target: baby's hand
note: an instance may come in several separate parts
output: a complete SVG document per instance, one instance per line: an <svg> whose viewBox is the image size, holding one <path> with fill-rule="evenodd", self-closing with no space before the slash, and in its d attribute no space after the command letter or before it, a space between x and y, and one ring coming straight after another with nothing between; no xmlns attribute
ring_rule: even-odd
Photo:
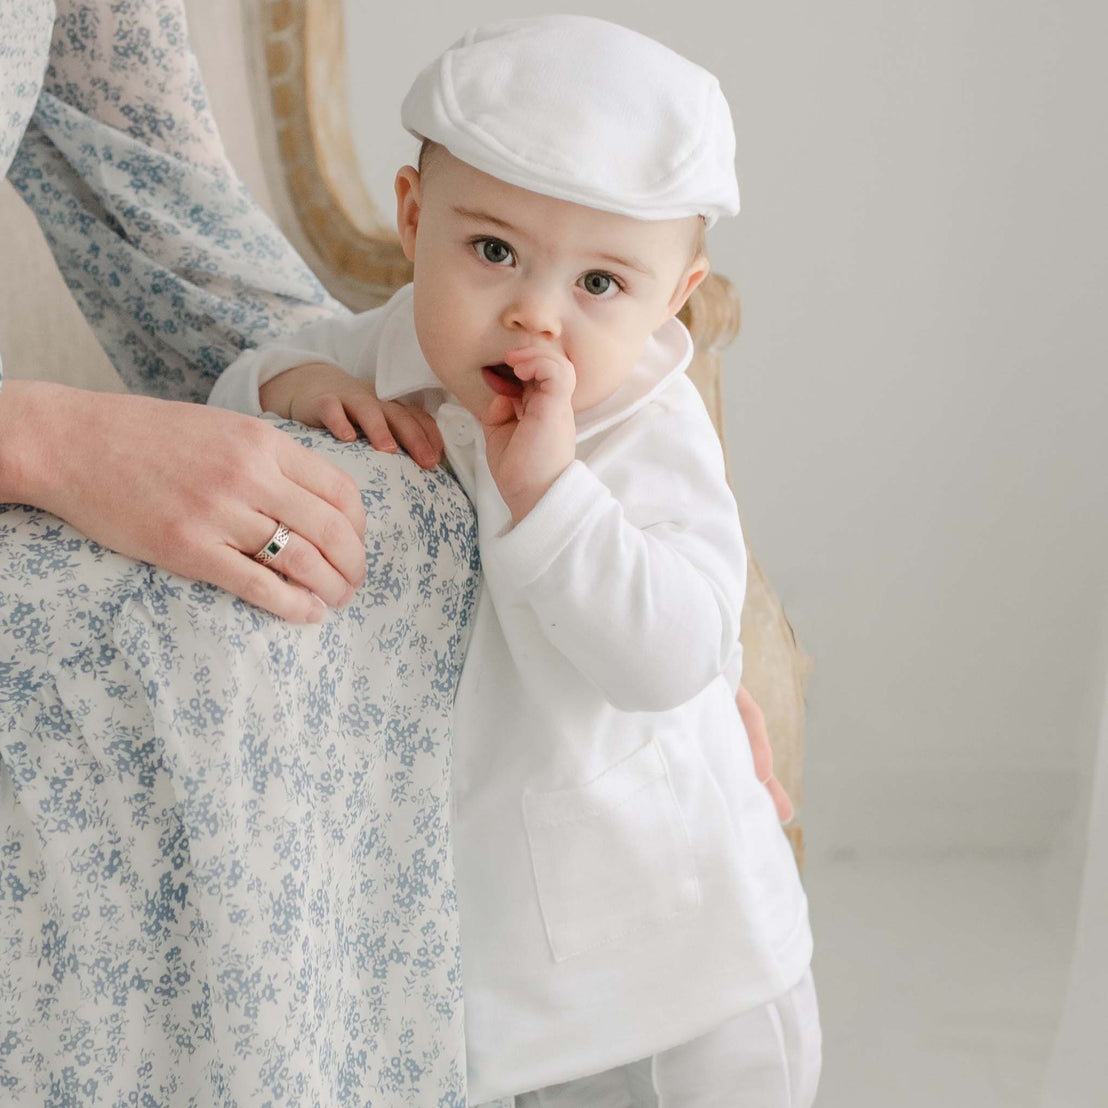
<svg viewBox="0 0 1108 1108"><path fill-rule="evenodd" d="M794 809L788 794L774 775L773 754L767 731L764 714L749 692L741 684L735 698L750 744L756 776L766 788L774 803L779 821L783 824L789 823L794 815Z"/></svg>
<svg viewBox="0 0 1108 1108"><path fill-rule="evenodd" d="M355 441L359 426L375 449L391 453L396 451L399 443L420 466L430 469L440 461L443 447L441 435L432 417L423 410L392 401L379 401L372 384L328 363L307 363L277 375L261 387L260 398L263 409L313 427L325 427L342 441Z"/></svg>
<svg viewBox="0 0 1108 1108"><path fill-rule="evenodd" d="M537 347L526 347L506 352L505 360L523 384L523 395L519 399L498 395L489 406L483 419L488 465L500 492L512 513L513 523L521 520L574 459L576 434L572 397L576 384L574 365L563 355Z"/></svg>

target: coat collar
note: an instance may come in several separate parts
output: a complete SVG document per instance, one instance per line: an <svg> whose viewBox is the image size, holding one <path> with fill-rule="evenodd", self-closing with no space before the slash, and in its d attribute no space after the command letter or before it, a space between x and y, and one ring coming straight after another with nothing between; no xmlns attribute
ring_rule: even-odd
<svg viewBox="0 0 1108 1108"><path fill-rule="evenodd" d="M678 319L672 318L651 335L628 380L610 397L594 407L575 415L578 442L610 428L644 405L673 377L685 371L693 356L693 343L688 331ZM377 357L376 390L380 400L396 400L427 390L437 393L434 404L450 399L423 356L416 336L412 303L412 284L399 289L382 309L385 314Z"/></svg>

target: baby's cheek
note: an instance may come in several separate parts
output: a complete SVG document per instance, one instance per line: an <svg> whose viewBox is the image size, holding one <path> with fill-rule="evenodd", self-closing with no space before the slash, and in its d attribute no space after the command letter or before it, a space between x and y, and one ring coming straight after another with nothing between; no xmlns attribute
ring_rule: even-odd
<svg viewBox="0 0 1108 1108"><path fill-rule="evenodd" d="M575 411L582 411L595 406L608 398L626 378L622 363L601 358L595 361L591 360L577 367L577 378L573 396L573 406ZM614 352L610 357L618 357Z"/></svg>

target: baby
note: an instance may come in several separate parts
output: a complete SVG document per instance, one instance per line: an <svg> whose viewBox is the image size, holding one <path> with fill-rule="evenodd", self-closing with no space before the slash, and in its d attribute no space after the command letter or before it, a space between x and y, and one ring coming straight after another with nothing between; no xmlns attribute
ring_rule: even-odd
<svg viewBox="0 0 1108 1108"><path fill-rule="evenodd" d="M402 106L403 124L423 142L418 168L404 166L396 176L398 230L415 281L374 311L315 324L286 342L247 353L224 373L211 401L260 414L262 409L354 439L356 423L379 450L404 446L421 465L435 465L442 451L476 507L484 580L456 702L453 818L471 1101L530 1105L807 1108L814 1098L821 1054L806 900L771 799L757 778L735 699L741 671L739 629L746 570L743 540L716 433L686 370L692 341L675 314L708 273L703 227L739 209L730 111L713 76L637 32L583 16L550 16L496 23L470 32L419 76Z"/></svg>

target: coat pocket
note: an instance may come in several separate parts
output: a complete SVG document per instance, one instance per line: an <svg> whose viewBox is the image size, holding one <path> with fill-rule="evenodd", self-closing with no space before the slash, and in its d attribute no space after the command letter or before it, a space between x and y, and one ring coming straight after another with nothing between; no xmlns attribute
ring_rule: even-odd
<svg viewBox="0 0 1108 1108"><path fill-rule="evenodd" d="M689 837L659 745L655 739L590 782L577 788L523 795L523 809L540 906L552 954L557 962L662 926L665 922L695 909L700 903L700 891Z"/></svg>

